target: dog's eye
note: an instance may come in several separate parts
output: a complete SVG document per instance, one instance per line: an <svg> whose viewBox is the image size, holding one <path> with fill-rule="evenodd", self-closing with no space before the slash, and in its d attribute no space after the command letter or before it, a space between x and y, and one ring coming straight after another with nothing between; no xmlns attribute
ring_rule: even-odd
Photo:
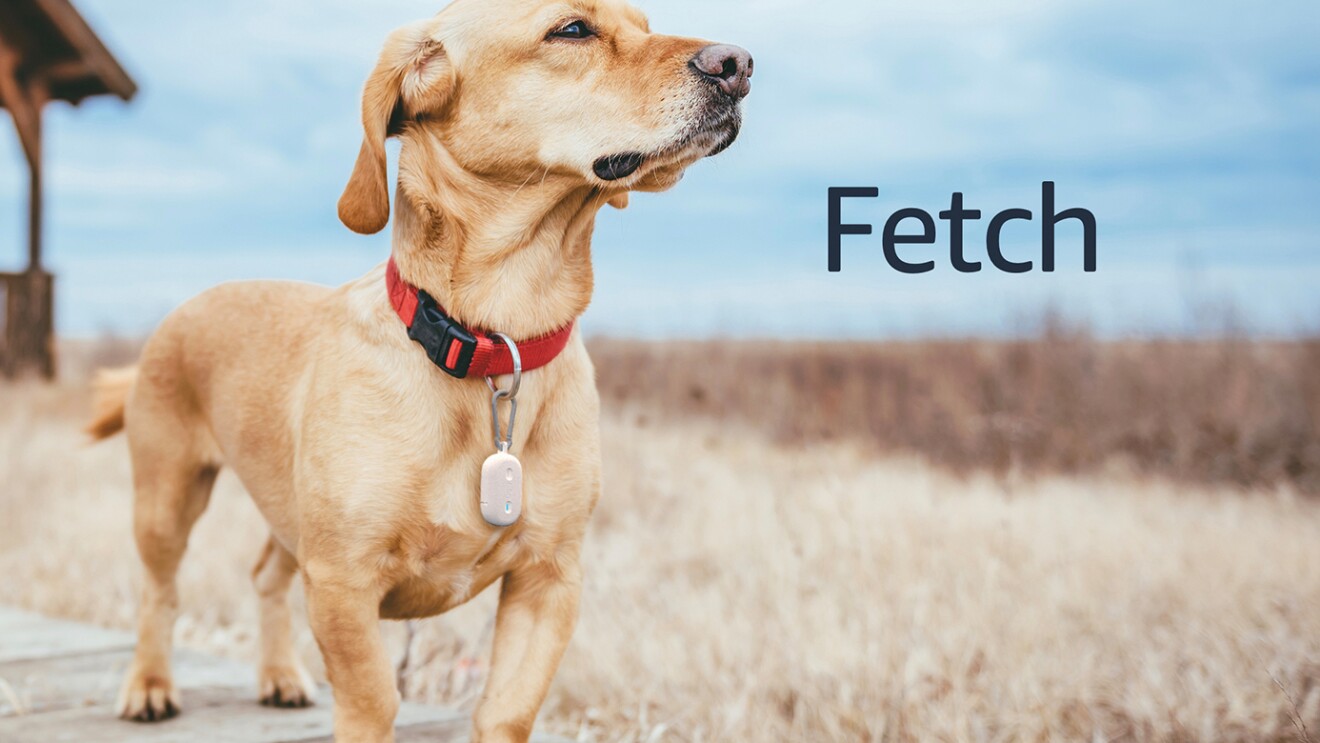
<svg viewBox="0 0 1320 743"><path fill-rule="evenodd" d="M577 40L586 39L596 35L595 31L588 26L585 21L580 20L576 20L548 34L548 38L572 39Z"/></svg>

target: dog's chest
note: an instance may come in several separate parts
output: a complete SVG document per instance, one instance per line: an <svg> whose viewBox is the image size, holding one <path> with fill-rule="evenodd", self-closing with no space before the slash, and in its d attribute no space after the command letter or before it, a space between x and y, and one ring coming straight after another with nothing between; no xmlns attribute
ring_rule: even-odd
<svg viewBox="0 0 1320 743"><path fill-rule="evenodd" d="M381 613L388 618L424 617L443 612L466 602L519 564L536 558L532 548L535 532L522 525L499 529L462 533L442 524L428 526L401 545L402 570L398 571L394 585L382 602Z"/></svg>
<svg viewBox="0 0 1320 743"><path fill-rule="evenodd" d="M584 531L598 485L598 455L592 429L579 425L565 425L564 415L577 409L543 404L543 386L534 377L524 384L512 451L522 468L521 511L509 526L496 526L483 517L481 505L483 464L496 450L489 395L471 399L448 396L433 410L416 400L409 413L419 419L409 430L420 433L409 445L410 456L399 465L411 471L409 495L403 497L397 555L388 573L392 587L382 605L382 615L391 617L430 616L466 602L500 577L522 566L553 559L562 542L576 543ZM439 431L427 431L423 421L444 421ZM501 410L502 423L507 424L507 411ZM582 412L588 418L595 406Z"/></svg>
<svg viewBox="0 0 1320 743"><path fill-rule="evenodd" d="M505 574L527 564L553 559L555 549L565 536L582 527L566 517L584 510L580 506L566 507L565 495L581 493L582 500L588 496L588 488L563 482L535 450L525 457L529 476L524 496L525 507L518 520L508 527L494 527L481 518L479 502L479 456L462 457L463 462L453 462L419 491L415 507L398 537L393 569L389 570L393 584L381 606L382 617L399 618L431 616L465 603Z"/></svg>

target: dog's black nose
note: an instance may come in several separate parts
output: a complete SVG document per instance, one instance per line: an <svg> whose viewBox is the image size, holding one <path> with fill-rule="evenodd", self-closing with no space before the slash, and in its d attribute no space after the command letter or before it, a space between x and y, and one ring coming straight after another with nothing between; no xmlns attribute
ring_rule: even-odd
<svg viewBox="0 0 1320 743"><path fill-rule="evenodd" d="M750 79L752 75L754 62L749 52L738 46L726 44L719 44L704 47L691 59L691 67L704 78L717 84L723 93L736 100L746 97L750 91Z"/></svg>

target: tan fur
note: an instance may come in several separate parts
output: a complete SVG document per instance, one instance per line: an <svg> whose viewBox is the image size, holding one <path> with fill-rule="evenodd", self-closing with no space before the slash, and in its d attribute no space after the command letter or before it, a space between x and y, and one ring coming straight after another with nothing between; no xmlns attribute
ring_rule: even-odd
<svg viewBox="0 0 1320 743"><path fill-rule="evenodd" d="M119 713L134 719L159 719L179 709L168 663L177 596L174 579L191 526L204 510L218 467L232 466L269 524L272 536L252 575L262 602L262 701L283 706L310 703L313 689L293 650L287 590L296 571L304 578L310 623L334 688L336 739L343 741L391 741L399 693L376 625L379 619L429 616L457 606L496 581L502 581L490 679L475 712L473 741L525 741L574 627L581 582L580 547L600 486L598 406L593 370L578 332L555 361L524 376L513 450L524 466L525 498L521 521L503 530L486 524L479 514L477 491L482 460L492 452L488 389L481 379L453 380L430 363L391 310L381 267L337 289L285 282L239 282L213 288L173 312L147 342L137 369L105 375L92 435L104 437L125 426L134 467L136 539L146 570L136 658L123 687ZM595 215L606 202L626 207L627 191L667 189L688 165L730 140L736 129L692 132L706 93L686 63L707 42L651 34L641 13L617 0L460 0L433 18L392 33L363 92L364 142L338 208L344 224L359 232L379 231L389 220L384 143L393 132L402 136L392 249L403 278L431 293L463 323L528 339L562 326L584 312L592 294L590 243ZM592 174L594 159L627 150L654 154L628 178L606 183ZM581 17L601 34L588 43L543 41L549 30Z"/></svg>
<svg viewBox="0 0 1320 743"><path fill-rule="evenodd" d="M124 426L124 411L128 395L137 375L137 367L132 366L116 369L105 369L98 371L93 383L95 396L93 419L84 430L95 440L107 438L119 432Z"/></svg>

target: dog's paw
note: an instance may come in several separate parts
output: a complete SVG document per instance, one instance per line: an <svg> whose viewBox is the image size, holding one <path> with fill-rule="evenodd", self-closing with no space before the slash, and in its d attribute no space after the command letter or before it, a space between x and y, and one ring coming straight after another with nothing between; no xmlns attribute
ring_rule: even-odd
<svg viewBox="0 0 1320 743"><path fill-rule="evenodd" d="M287 708L295 708L306 707L315 703L316 687L309 674L301 665L264 666L260 672L260 701L261 705Z"/></svg>
<svg viewBox="0 0 1320 743"><path fill-rule="evenodd" d="M178 692L168 674L155 674L132 669L129 673L121 690L117 704L118 715L123 719L144 722L153 722L171 718L179 714L180 708Z"/></svg>

